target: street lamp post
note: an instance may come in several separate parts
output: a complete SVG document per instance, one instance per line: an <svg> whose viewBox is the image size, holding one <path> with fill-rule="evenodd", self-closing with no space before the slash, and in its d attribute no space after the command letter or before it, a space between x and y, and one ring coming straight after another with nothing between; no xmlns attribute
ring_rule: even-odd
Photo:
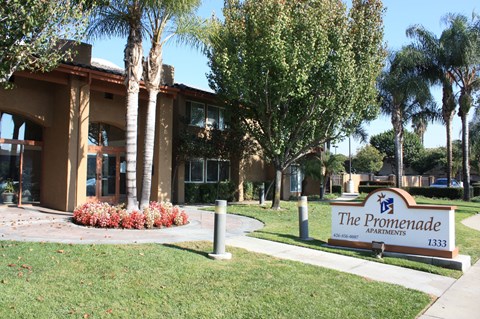
<svg viewBox="0 0 480 319"><path fill-rule="evenodd" d="M349 180L347 186L347 193L353 193L354 191L354 184L352 180L352 163L351 144L351 136L349 136Z"/></svg>

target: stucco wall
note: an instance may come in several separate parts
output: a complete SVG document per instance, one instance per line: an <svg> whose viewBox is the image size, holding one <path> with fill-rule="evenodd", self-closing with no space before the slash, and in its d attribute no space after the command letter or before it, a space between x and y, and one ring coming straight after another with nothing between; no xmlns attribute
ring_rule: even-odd
<svg viewBox="0 0 480 319"><path fill-rule="evenodd" d="M49 92L53 97L53 101L49 105L53 114L51 127L46 127L44 131L43 162L43 168L41 202L43 206L61 210L67 210L67 185L68 175L67 168L69 164L68 151L68 140L71 133L69 130L69 104L70 96L68 87L62 86L60 89L53 91L50 88Z"/></svg>
<svg viewBox="0 0 480 319"><path fill-rule="evenodd" d="M173 129L173 97L164 95L159 97L157 112L157 119L155 143L154 163L154 177L152 185L152 199L164 201L166 200L170 201L172 198L172 151Z"/></svg>
<svg viewBox="0 0 480 319"><path fill-rule="evenodd" d="M37 81L20 77L15 77L15 87L12 89L0 89L0 107L1 111L22 115L43 126L50 127L53 123L53 110L52 105L55 100L55 95L50 92L57 90L61 86L55 84Z"/></svg>
<svg viewBox="0 0 480 319"><path fill-rule="evenodd" d="M92 91L90 95L90 122L94 122L105 123L125 130L125 98L126 97L114 94L112 99L105 98L105 93L103 92Z"/></svg>

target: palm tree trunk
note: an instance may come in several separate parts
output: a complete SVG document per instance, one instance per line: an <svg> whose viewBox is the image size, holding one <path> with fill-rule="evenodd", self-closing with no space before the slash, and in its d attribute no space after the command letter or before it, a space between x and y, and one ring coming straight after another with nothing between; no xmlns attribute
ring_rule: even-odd
<svg viewBox="0 0 480 319"><path fill-rule="evenodd" d="M126 71L125 84L127 88L126 125L127 130L126 137L126 154L127 170L126 174L127 184L127 211L131 212L138 209L136 172L137 148L138 106L138 101L142 71L142 60L143 56L141 30L140 25L131 27L125 50L125 67Z"/></svg>
<svg viewBox="0 0 480 319"><path fill-rule="evenodd" d="M138 112L138 92L136 93L129 93L127 99L127 112L126 119L127 123L126 144L126 154L127 170L126 174L127 190L127 210L132 211L138 209L137 195L136 178L137 140Z"/></svg>
<svg viewBox="0 0 480 319"><path fill-rule="evenodd" d="M452 148L452 119L450 116L450 119L445 121L446 125L446 137L447 141L446 145L447 155L447 185L451 185L452 175L453 159Z"/></svg>
<svg viewBox="0 0 480 319"><path fill-rule="evenodd" d="M401 188L403 183L403 146L402 137L400 132L395 132L395 152L396 174L396 187Z"/></svg>
<svg viewBox="0 0 480 319"><path fill-rule="evenodd" d="M452 124L453 118L455 114L456 103L454 97L452 85L451 81L444 81L442 88L442 116L444 121L446 125L446 130L447 166L447 185L451 185L452 175L453 162L452 145Z"/></svg>
<svg viewBox="0 0 480 319"><path fill-rule="evenodd" d="M277 167L276 166L275 181L275 188L274 197L272 203L272 209L279 210L280 208L281 187L282 179L282 170Z"/></svg>
<svg viewBox="0 0 480 319"><path fill-rule="evenodd" d="M154 147L155 129L156 117L156 110L157 98L159 91L155 89L149 89L149 101L147 111L147 117L145 131L144 151L143 166L143 170L142 189L140 207L142 209L148 206L150 201L151 192L152 176L153 159Z"/></svg>
<svg viewBox="0 0 480 319"><path fill-rule="evenodd" d="M396 180L396 187L400 188L402 187L403 173L403 118L400 111L397 107L392 113L392 124L395 137L394 136L395 154L395 162L396 166L395 170Z"/></svg>
<svg viewBox="0 0 480 319"><path fill-rule="evenodd" d="M462 111L461 115L462 127L462 166L464 193L463 197L464 201L470 201L470 176L469 153L469 132L468 113Z"/></svg>
<svg viewBox="0 0 480 319"><path fill-rule="evenodd" d="M156 122L156 107L158 94L160 90L160 86L162 71L162 46L160 42L152 42L152 46L150 50L148 60L145 64L144 77L146 86L149 93L149 100L147 112L147 118L145 130L144 152L143 161L143 169L142 190L140 207L143 208L147 207L150 201L152 178L152 171L154 147L155 130Z"/></svg>

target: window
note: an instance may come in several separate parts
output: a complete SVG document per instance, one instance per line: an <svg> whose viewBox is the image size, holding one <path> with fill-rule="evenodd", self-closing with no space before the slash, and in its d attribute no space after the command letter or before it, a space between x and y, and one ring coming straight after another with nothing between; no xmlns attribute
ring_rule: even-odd
<svg viewBox="0 0 480 319"><path fill-rule="evenodd" d="M187 114L189 126L190 125L201 127L205 127L205 105L201 103L193 102L187 102Z"/></svg>
<svg viewBox="0 0 480 319"><path fill-rule="evenodd" d="M121 147L125 146L125 131L115 127L107 124L97 123L89 123L89 145L98 146L116 146Z"/></svg>
<svg viewBox="0 0 480 319"><path fill-rule="evenodd" d="M302 191L301 186L302 186L303 174L301 171L300 167L297 165L291 165L290 168L290 192L300 192Z"/></svg>
<svg viewBox="0 0 480 319"><path fill-rule="evenodd" d="M225 160L210 160L197 159L186 162L185 167L185 182L195 182L199 183L208 182L212 183L222 181L228 181L230 178L230 162Z"/></svg>
<svg viewBox="0 0 480 319"><path fill-rule="evenodd" d="M204 180L204 160L202 159L194 159L196 160L187 161L185 167L185 182L203 182Z"/></svg>
<svg viewBox="0 0 480 319"><path fill-rule="evenodd" d="M221 160L207 160L207 182L218 182L225 181L229 180L230 176L230 163L229 161Z"/></svg>
<svg viewBox="0 0 480 319"><path fill-rule="evenodd" d="M42 135L43 130L41 126L36 124L20 115L6 113L4 112L0 112L0 138L6 139L21 140L25 140L42 141L43 139Z"/></svg>
<svg viewBox="0 0 480 319"><path fill-rule="evenodd" d="M222 130L224 130L225 127L224 122L224 110L221 108L214 106L210 105L209 104L207 108L208 110L208 114L206 124L207 122L207 127L213 127Z"/></svg>
<svg viewBox="0 0 480 319"><path fill-rule="evenodd" d="M194 126L201 127L216 128L221 130L225 130L224 109L211 105L206 105L202 103L187 101L187 114L188 124Z"/></svg>

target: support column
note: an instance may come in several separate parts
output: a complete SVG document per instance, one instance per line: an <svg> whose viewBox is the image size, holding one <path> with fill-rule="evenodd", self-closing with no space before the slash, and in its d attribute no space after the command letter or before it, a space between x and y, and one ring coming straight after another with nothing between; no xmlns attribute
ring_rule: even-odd
<svg viewBox="0 0 480 319"><path fill-rule="evenodd" d="M76 189L75 199L73 205L75 207L86 202L87 198L86 193L87 165L88 159L88 140L89 128L90 96L90 86L86 81L79 86L79 101L76 127L78 132L77 137L77 141L71 141L71 143L76 143L77 148Z"/></svg>

